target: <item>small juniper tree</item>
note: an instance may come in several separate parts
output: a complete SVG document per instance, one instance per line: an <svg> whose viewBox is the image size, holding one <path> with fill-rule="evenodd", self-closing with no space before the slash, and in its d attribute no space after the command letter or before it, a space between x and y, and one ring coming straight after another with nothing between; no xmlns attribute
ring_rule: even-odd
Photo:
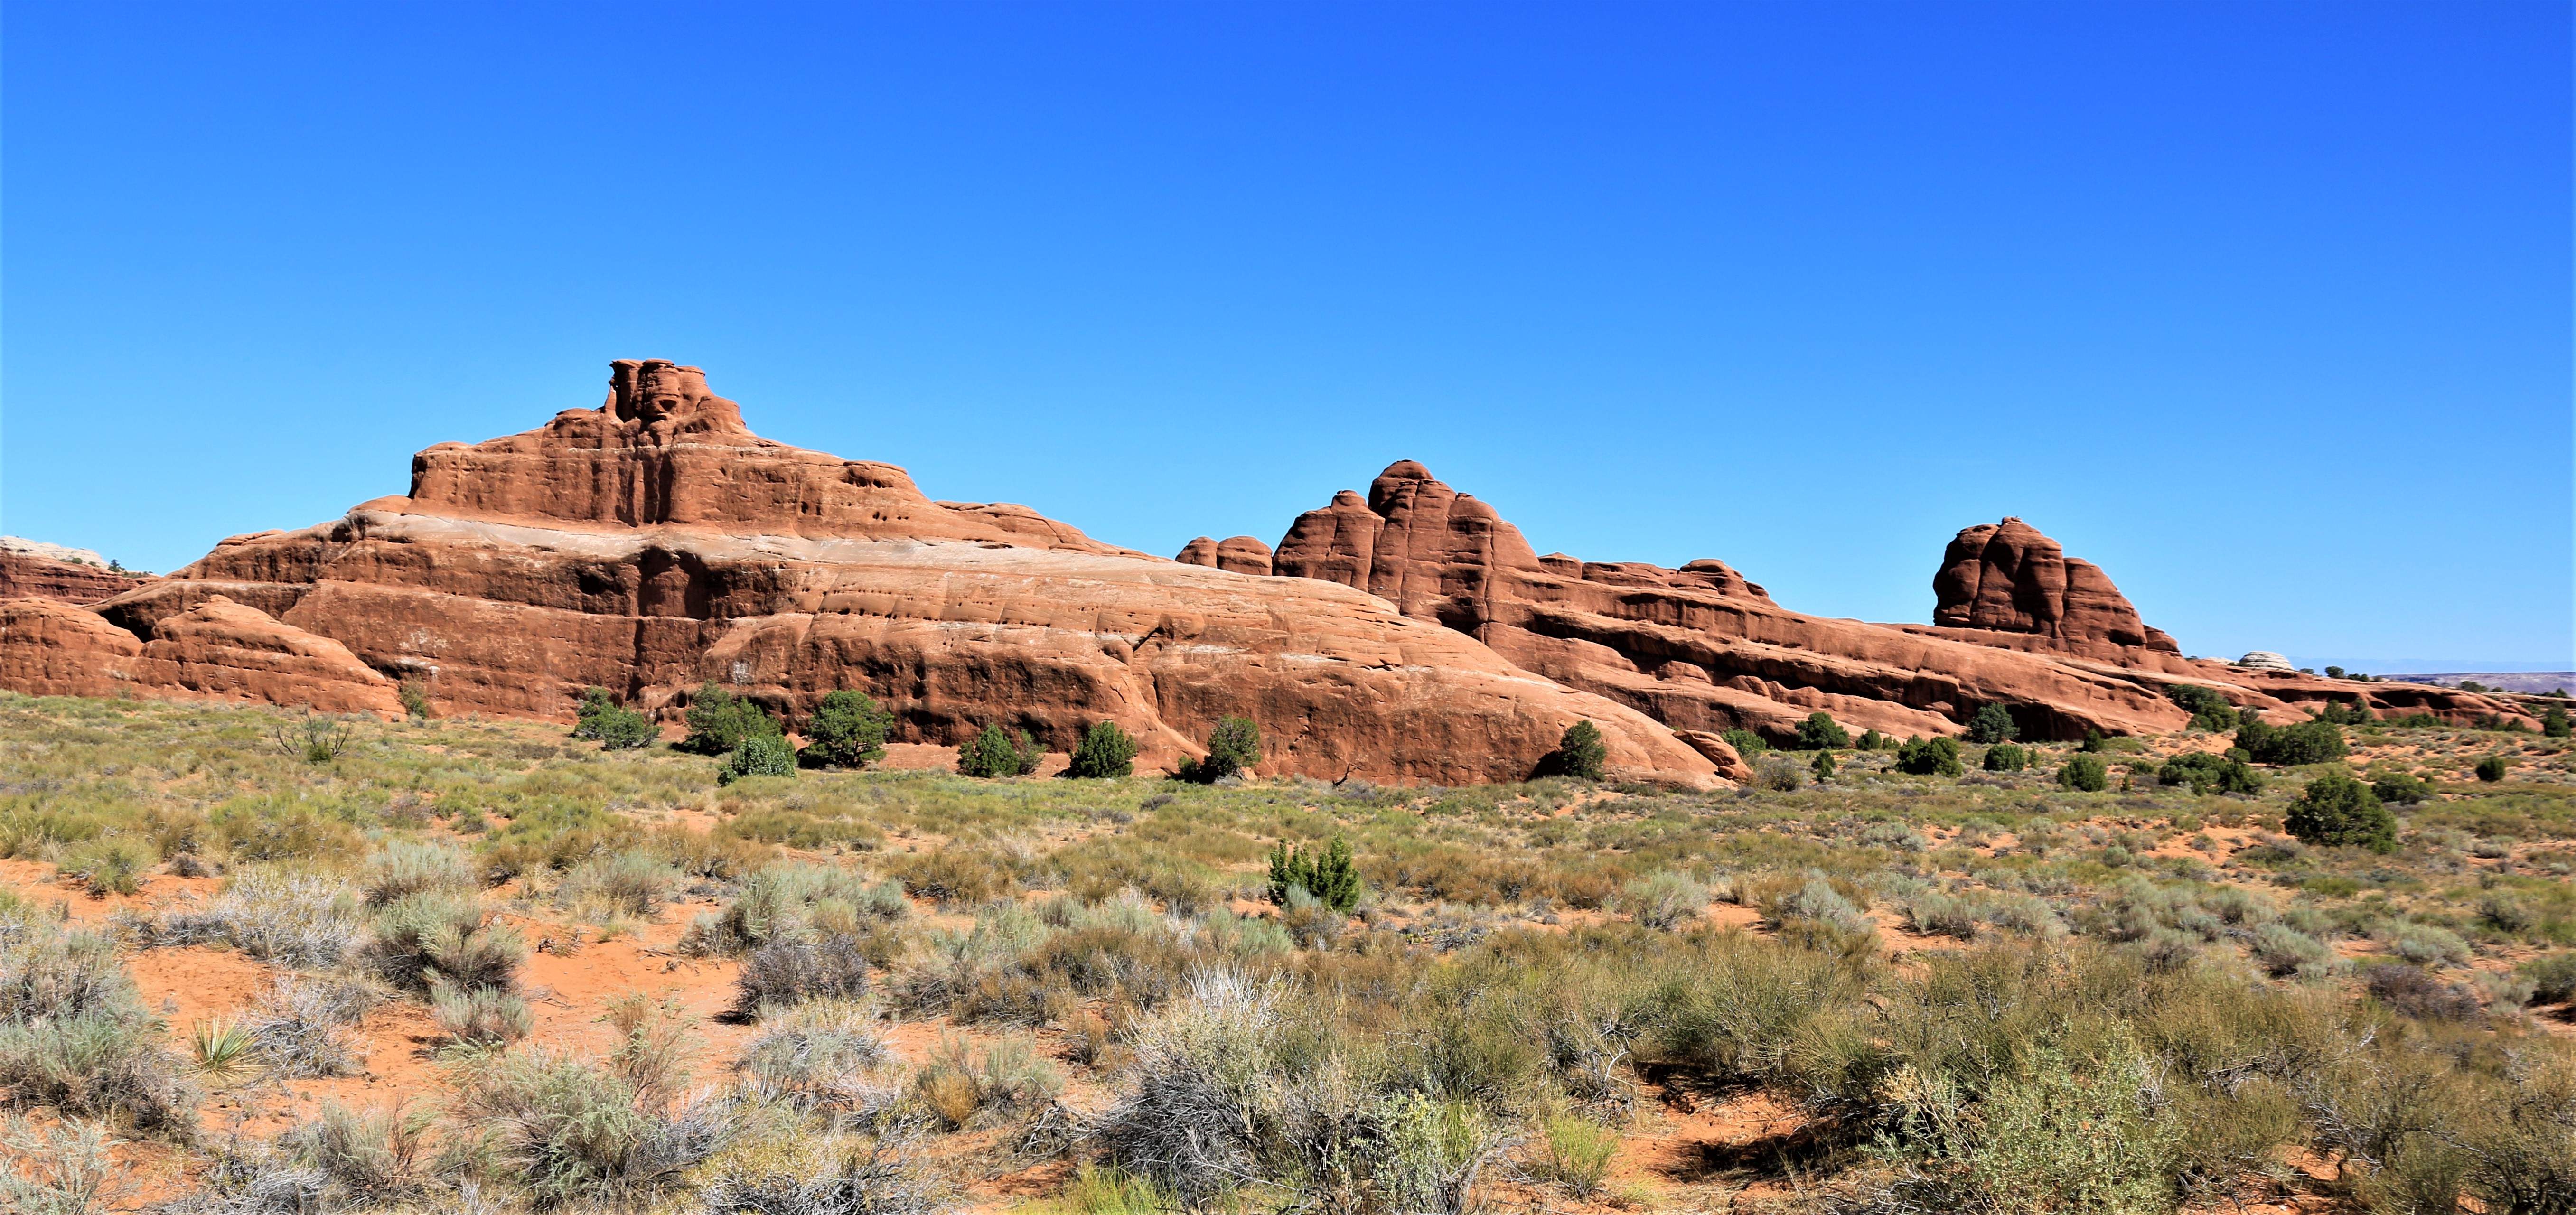
<svg viewBox="0 0 2576 1215"><path fill-rule="evenodd" d="M1034 771L1044 752L1023 732L1015 729L1007 731L999 723L987 725L976 737L960 749L956 770L963 775L986 779L1024 775Z"/></svg>
<svg viewBox="0 0 2576 1215"><path fill-rule="evenodd" d="M1836 773L1836 763L1831 750L1818 750L1811 765L1813 775L1820 784L1829 781Z"/></svg>
<svg viewBox="0 0 2576 1215"><path fill-rule="evenodd" d="M1851 747L1851 738L1848 732L1827 713L1817 710L1806 717L1799 727L1797 748L1803 750L1823 750Z"/></svg>
<svg viewBox="0 0 2576 1215"><path fill-rule="evenodd" d="M2552 706L2542 713L2542 731L2545 736L2553 738L2569 738L2571 734L2571 720L2568 711L2563 706Z"/></svg>
<svg viewBox="0 0 2576 1215"><path fill-rule="evenodd" d="M1132 774L1134 758L1138 749L1135 740L1113 721L1103 720L1092 725L1078 742L1066 771L1068 777L1082 779L1125 777Z"/></svg>
<svg viewBox="0 0 2576 1215"><path fill-rule="evenodd" d="M1742 757L1749 758L1767 751L1769 746L1759 735L1750 730L1741 728L1731 728L1721 732L1720 737Z"/></svg>
<svg viewBox="0 0 2576 1215"><path fill-rule="evenodd" d="M2058 783L2067 789L2086 792L2102 792L2108 788L2108 768L2097 755L2078 753L2069 757L2058 773Z"/></svg>
<svg viewBox="0 0 2576 1215"><path fill-rule="evenodd" d="M1981 764L1983 770L1993 772L2018 772L2026 769L2030 761L2030 752L2017 744L2007 742L1995 744L1985 752Z"/></svg>
<svg viewBox="0 0 2576 1215"><path fill-rule="evenodd" d="M737 749L743 741L755 736L784 734L780 722L754 701L725 691L713 682L706 682L692 696L684 717L690 731L679 748L706 754L723 754Z"/></svg>
<svg viewBox="0 0 2576 1215"><path fill-rule="evenodd" d="M2177 684L2167 688L2167 695L2179 707L2193 715L2188 727L2220 732L2235 728L2238 723L2236 709L2216 689L2196 684Z"/></svg>
<svg viewBox="0 0 2576 1215"><path fill-rule="evenodd" d="M1548 757L1543 766L1546 773L1590 780L1600 780L1606 767L1607 747L1600 730L1590 720L1579 720L1564 731L1558 749Z"/></svg>
<svg viewBox="0 0 2576 1215"><path fill-rule="evenodd" d="M2017 727L2008 708L2000 704L1988 704L1977 711L1968 724L1967 733L1969 741L1982 744L1991 744L2009 741L2017 736Z"/></svg>
<svg viewBox="0 0 2576 1215"><path fill-rule="evenodd" d="M1337 912L1347 912L1357 903L1362 888L1347 841L1338 837L1321 853L1296 848L1282 840L1270 854L1268 897L1273 904L1286 905L1292 888L1300 888Z"/></svg>
<svg viewBox="0 0 2576 1215"><path fill-rule="evenodd" d="M2495 783L2503 780L2508 771L2509 761L2504 755L2489 755L2474 767L2474 774L2477 780L2486 783Z"/></svg>
<svg viewBox="0 0 2576 1215"><path fill-rule="evenodd" d="M1253 769L1262 759L1261 743L1257 724L1247 718L1229 717L1222 720L1211 733L1207 742L1208 754L1204 759L1183 761L1180 775L1183 779L1204 783L1213 783L1227 776Z"/></svg>
<svg viewBox="0 0 2576 1215"><path fill-rule="evenodd" d="M1897 748L1896 769L1906 774L1957 777L1964 771L1959 744L1951 737L1938 736L1930 738L1912 738Z"/></svg>
<svg viewBox="0 0 2576 1215"><path fill-rule="evenodd" d="M2285 817L2285 828L2295 837L2312 844L2335 846L2362 846L2381 853L2393 851L2396 845L2396 821L2371 788L2343 772L2327 772L2311 780Z"/></svg>
<svg viewBox="0 0 2576 1215"><path fill-rule="evenodd" d="M797 753L799 762L808 767L857 769L883 758L888 734L893 722L892 715L866 693L844 689L826 694L804 727L809 743Z"/></svg>
<svg viewBox="0 0 2576 1215"><path fill-rule="evenodd" d="M1892 738L1872 728L1864 731L1855 742L1856 748L1863 751L1882 751L1895 749L1896 743Z"/></svg>

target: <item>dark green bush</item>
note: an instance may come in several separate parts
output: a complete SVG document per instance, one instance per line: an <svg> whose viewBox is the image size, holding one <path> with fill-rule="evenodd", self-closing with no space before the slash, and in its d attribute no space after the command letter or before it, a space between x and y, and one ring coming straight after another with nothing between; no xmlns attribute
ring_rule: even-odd
<svg viewBox="0 0 2576 1215"><path fill-rule="evenodd" d="M1950 737L1913 738L1897 748L1896 767L1899 772L1916 775L1960 776L1964 770L1959 743Z"/></svg>
<svg viewBox="0 0 2576 1215"><path fill-rule="evenodd" d="M572 737L600 741L603 750L635 749L644 746L658 737L658 729L650 717L619 705L607 689L592 687L583 692Z"/></svg>
<svg viewBox="0 0 2576 1215"><path fill-rule="evenodd" d="M960 749L956 770L964 775L986 779L1024 775L1034 772L1044 752L1022 731L1015 729L1007 731L998 723L986 726L978 736Z"/></svg>
<svg viewBox="0 0 2576 1215"><path fill-rule="evenodd" d="M1747 758L1766 752L1769 748L1761 736L1750 730L1739 728L1731 728L1721 732L1721 738L1742 757Z"/></svg>
<svg viewBox="0 0 2576 1215"><path fill-rule="evenodd" d="M2299 839L2312 844L2335 846L2358 846L2385 853L2396 847L2396 820L2369 786L2344 773L2327 772L2311 781L2285 817L2285 829Z"/></svg>
<svg viewBox="0 0 2576 1215"><path fill-rule="evenodd" d="M1983 770L1993 772L2017 772L2025 770L2030 762L2030 754L2028 750L2014 743L1996 743L1987 749L1981 764Z"/></svg>
<svg viewBox="0 0 2576 1215"><path fill-rule="evenodd" d="M2362 725L2374 722L2378 719L2358 698L2348 703L2330 702L2316 712L2316 719L2336 725Z"/></svg>
<svg viewBox="0 0 2576 1215"><path fill-rule="evenodd" d="M884 745L894 718L866 693L844 689L827 694L819 703L803 731L809 743L797 753L798 763L810 767L857 769L884 757Z"/></svg>
<svg viewBox="0 0 2576 1215"><path fill-rule="evenodd" d="M1808 750L1840 749L1851 746L1851 738L1848 732L1827 713L1820 711L1809 714L1799 726L1797 749Z"/></svg>
<svg viewBox="0 0 2576 1215"><path fill-rule="evenodd" d="M1347 840L1336 838L1327 849L1319 853L1294 847L1283 840L1274 847L1269 859L1269 900L1284 907L1289 901L1291 888L1300 888L1337 912L1348 912L1356 903L1362 890Z"/></svg>
<svg viewBox="0 0 2576 1215"><path fill-rule="evenodd" d="M2082 753L2071 756L2061 767L2057 777L2058 784L2067 789L2088 792L2102 792L2108 788L2108 768L2098 756Z"/></svg>
<svg viewBox="0 0 2576 1215"><path fill-rule="evenodd" d="M2175 704L2193 715L2188 727L2210 730L2214 732L2230 730L2238 726L2238 715L2235 708L2216 689L2196 684L2178 684L2167 687L2167 695Z"/></svg>
<svg viewBox="0 0 2576 1215"><path fill-rule="evenodd" d="M751 699L725 692L713 682L702 684L692 696L685 717L690 732L679 745L681 749L709 755L718 755L734 751L747 739L755 736L784 734L779 721Z"/></svg>
<svg viewBox="0 0 2576 1215"><path fill-rule="evenodd" d="M2474 769L2474 774L2480 782L2493 783L2502 781L2507 773L2510 761L2504 755L2490 755L2479 762Z"/></svg>
<svg viewBox="0 0 2576 1215"><path fill-rule="evenodd" d="M2321 719L2314 719L2287 727L2273 727L2249 716L2240 726L2235 737L2236 745L2246 750L2253 761L2276 766L2294 766L2326 762L2344 757L2349 751L2341 729L2337 724Z"/></svg>
<svg viewBox="0 0 2576 1215"><path fill-rule="evenodd" d="M2409 774L2395 773L2376 778L2372 783L2372 792L2384 803L2418 803L2428 800L2436 794L2431 783Z"/></svg>
<svg viewBox="0 0 2576 1215"><path fill-rule="evenodd" d="M2571 720L2568 711L2563 706L2552 706L2542 713L2543 735L2553 738L2567 738L2571 736Z"/></svg>
<svg viewBox="0 0 2576 1215"><path fill-rule="evenodd" d="M1092 725L1078 742L1065 775L1076 779L1094 779L1124 777L1132 774L1134 758L1138 749L1136 741L1113 721L1103 720Z"/></svg>
<svg viewBox="0 0 2576 1215"><path fill-rule="evenodd" d="M1211 733L1207 742L1208 754L1204 759L1184 760L1179 774L1182 779L1208 784L1255 767L1263 757L1257 724L1244 717L1229 717L1222 720Z"/></svg>
<svg viewBox="0 0 2576 1215"><path fill-rule="evenodd" d="M2189 752L2175 757L2161 766L2157 775L2158 783L2169 786L2188 785L2195 794L2225 793L2255 794L2260 792L2264 784L2263 778L2241 759L2205 752Z"/></svg>
<svg viewBox="0 0 2576 1215"><path fill-rule="evenodd" d="M1991 744L2009 741L2017 737L2017 728L2009 709L2000 704L1988 704L1977 711L1968 723L1967 736L1969 741L1981 744Z"/></svg>
<svg viewBox="0 0 2576 1215"><path fill-rule="evenodd" d="M772 734L747 737L729 754L718 771L719 784L729 784L738 779L755 776L795 776L797 769L797 755L782 736Z"/></svg>
<svg viewBox="0 0 2576 1215"><path fill-rule="evenodd" d="M1822 782L1830 779L1836 773L1837 765L1830 750L1819 750L1810 768L1816 780Z"/></svg>
<svg viewBox="0 0 2576 1215"><path fill-rule="evenodd" d="M1602 778L1607 758L1607 746L1598 728L1588 720L1579 720L1564 731L1558 748L1543 759L1539 775L1557 775L1594 780Z"/></svg>
<svg viewBox="0 0 2576 1215"><path fill-rule="evenodd" d="M1865 730L1855 743L1857 749L1865 751L1882 751L1895 749L1897 743L1891 737L1883 734L1873 728Z"/></svg>

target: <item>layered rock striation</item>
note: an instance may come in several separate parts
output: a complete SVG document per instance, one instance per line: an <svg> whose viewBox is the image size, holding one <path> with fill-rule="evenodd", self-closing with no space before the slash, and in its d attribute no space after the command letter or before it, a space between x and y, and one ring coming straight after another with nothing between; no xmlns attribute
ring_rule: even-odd
<svg viewBox="0 0 2576 1215"><path fill-rule="evenodd" d="M1066 749L1093 720L1116 720L1141 740L1146 762L1177 763L1225 716L1249 716L1261 726L1272 772L1459 783L1526 778L1575 720L1599 723L1616 769L1642 779L1707 785L1721 765L1645 715L1518 668L1471 638L1412 618L1356 589L1236 571L1265 546L1216 545L1211 569L1106 546L1022 506L933 502L896 466L846 460L757 438L695 368L641 360L615 363L605 404L559 415L540 429L471 446L443 443L416 456L409 494L374 500L318 527L230 538L189 568L84 611L14 602L0 618L0 685L34 693L199 695L392 713L399 680L419 680L441 710L564 719L583 687L600 686L669 719L705 681L730 686L797 720L831 690L864 689L895 711L899 741L957 743L990 722L1024 729L1053 749Z"/></svg>
<svg viewBox="0 0 2576 1215"><path fill-rule="evenodd" d="M73 551L7 537L0 537L0 598L36 598L76 604L96 603L150 581L150 576L113 569L102 560L65 560L53 553Z"/></svg>
<svg viewBox="0 0 2576 1215"><path fill-rule="evenodd" d="M2131 647L2180 653L2170 636L2145 624L2136 609L2097 565L2065 556L2059 544L2018 518L2008 517L1998 524L1966 527L1949 543L1935 581L1934 626L2022 634L2055 642L2054 648L2091 657L2116 657Z"/></svg>

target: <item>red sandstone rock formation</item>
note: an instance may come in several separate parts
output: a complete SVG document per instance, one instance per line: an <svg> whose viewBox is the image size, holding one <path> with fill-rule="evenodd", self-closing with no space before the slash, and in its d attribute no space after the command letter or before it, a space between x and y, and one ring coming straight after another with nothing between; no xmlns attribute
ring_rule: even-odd
<svg viewBox="0 0 2576 1215"><path fill-rule="evenodd" d="M1203 536L1191 540L1175 558L1181 563L1228 570L1234 572L1265 576L1273 573L1273 553L1268 545L1252 536L1236 536L1221 542Z"/></svg>
<svg viewBox="0 0 2576 1215"><path fill-rule="evenodd" d="M1147 762L1177 763L1225 716L1251 716L1264 732L1268 771L1457 783L1525 778L1575 720L1593 719L1607 736L1612 767L1641 779L1710 784L1718 762L1640 714L1517 668L1466 636L1413 620L1358 590L1270 576L1259 541L1215 545L1213 570L1113 548L1022 507L932 502L895 466L848 461L759 439L695 369L655 361L617 363L603 407L564 413L538 430L470 446L443 443L415 457L410 495L370 501L331 524L231 538L189 568L81 614L14 603L0 620L0 685L27 691L225 696L393 713L396 679L422 678L441 710L565 718L583 686L604 686L666 717L703 681L723 682L797 718L830 690L866 689L896 712L898 741L957 742L990 721L1015 725L1064 750L1092 720L1116 719L1142 741Z"/></svg>
<svg viewBox="0 0 2576 1215"><path fill-rule="evenodd" d="M150 581L150 577L112 570L103 565L63 561L9 547L0 547L0 598L37 598L77 604L95 603Z"/></svg>
<svg viewBox="0 0 2576 1215"><path fill-rule="evenodd" d="M1281 575L1343 583L1386 597L1409 615L1467 632L1519 666L1633 707L1692 738L1739 726L1785 740L1808 713L1823 710L1853 730L1876 729L1899 736L1955 733L1985 703L2010 705L2028 737L2078 738L2088 729L2121 734L2176 730L2188 720L2165 693L2175 676L2225 686L2236 701L2287 718L2317 690L2254 683L2218 665L2191 663L2165 646L2122 649L2102 634L2092 656L2064 653L2065 642L2053 634L1876 625L1790 613L1722 562L1702 560L1673 571L1642 563L1586 563L1558 553L1542 557L1489 506L1436 481L1418 462L1398 461L1377 478L1366 498L1348 489L1296 521L1278 547L1274 568ZM2060 593L2052 621L2064 621L2071 601L2089 626L2108 615L2096 590L2118 594L2096 571L2068 577L2084 594ZM2484 700L2443 710L2454 717L2511 708ZM2396 685L2339 685L2338 698L2364 686L2393 691ZM2070 566L2051 544L2044 547L2061 571Z"/></svg>
<svg viewBox="0 0 2576 1215"><path fill-rule="evenodd" d="M2170 636L2145 624L2132 604L2096 565L2065 557L2059 544L2019 519L2007 517L1999 525L1979 525L1964 529L1950 542L1934 582L1936 605L1933 618L1935 626L2025 634L2051 639L2063 651L2094 657L2117 657L2121 649L2142 648L2169 653L2180 652Z"/></svg>

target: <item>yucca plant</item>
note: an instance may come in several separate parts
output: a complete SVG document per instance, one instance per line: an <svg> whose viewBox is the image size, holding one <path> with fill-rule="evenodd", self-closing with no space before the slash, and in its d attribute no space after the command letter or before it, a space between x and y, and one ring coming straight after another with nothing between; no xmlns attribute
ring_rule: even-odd
<svg viewBox="0 0 2576 1215"><path fill-rule="evenodd" d="M229 1082L247 1071L254 1042L250 1029L236 1018L217 1018L196 1022L190 1037L191 1050L198 1070L209 1079L217 1083Z"/></svg>

